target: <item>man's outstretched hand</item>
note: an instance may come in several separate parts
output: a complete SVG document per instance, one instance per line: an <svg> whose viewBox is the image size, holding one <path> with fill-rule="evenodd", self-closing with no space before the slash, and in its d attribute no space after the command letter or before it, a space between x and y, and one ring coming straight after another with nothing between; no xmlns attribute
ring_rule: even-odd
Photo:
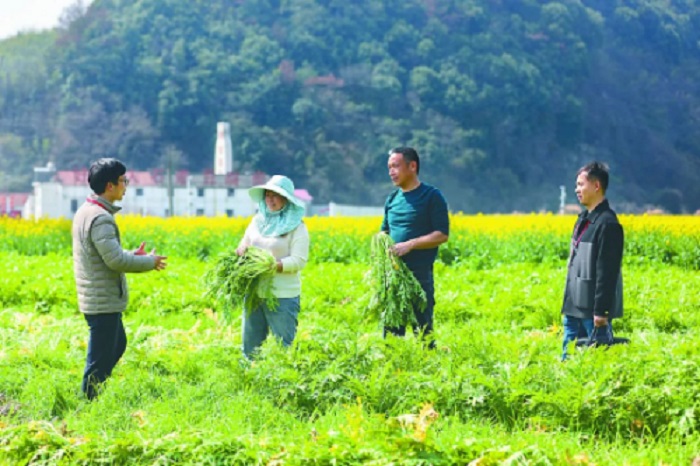
<svg viewBox="0 0 700 466"><path fill-rule="evenodd" d="M167 266L167 256L164 256L156 255L156 249L154 248L150 253L149 255L155 258L155 270L158 271L164 270Z"/></svg>
<svg viewBox="0 0 700 466"><path fill-rule="evenodd" d="M156 254L156 249L154 248L147 254L155 258L155 265L154 270L159 271L164 270L167 266L167 256L160 256ZM141 256L147 255L145 249L146 243L142 242L139 247L134 253L134 255Z"/></svg>

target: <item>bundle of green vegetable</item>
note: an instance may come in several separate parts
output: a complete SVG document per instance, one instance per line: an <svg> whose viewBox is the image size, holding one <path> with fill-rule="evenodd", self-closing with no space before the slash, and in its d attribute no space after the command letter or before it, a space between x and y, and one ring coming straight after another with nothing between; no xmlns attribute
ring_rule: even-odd
<svg viewBox="0 0 700 466"><path fill-rule="evenodd" d="M233 249L220 254L213 265L205 274L206 295L212 297L222 305L225 317L230 321L233 309L243 304L245 299L245 309L249 312L264 303L271 309L275 309L278 303L277 299L272 293L272 282L276 269L276 260L268 251L252 246L247 248L244 255L238 256Z"/></svg>
<svg viewBox="0 0 700 466"><path fill-rule="evenodd" d="M417 323L413 310L416 304L422 312L427 302L425 293L416 278L406 265L392 250L394 243L390 236L383 232L381 232L373 236L371 244L371 267L367 275L370 286L368 312L371 316L378 318L383 325L389 327L403 326Z"/></svg>

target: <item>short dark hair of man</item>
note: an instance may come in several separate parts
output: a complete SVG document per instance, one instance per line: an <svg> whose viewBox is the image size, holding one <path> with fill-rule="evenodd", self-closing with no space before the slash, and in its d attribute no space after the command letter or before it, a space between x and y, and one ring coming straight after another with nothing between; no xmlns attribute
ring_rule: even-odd
<svg viewBox="0 0 700 466"><path fill-rule="evenodd" d="M599 181L601 185L604 194L607 190L609 179L609 168L605 163L594 161L580 168L576 175L579 175L584 172L586 173L586 176L589 181Z"/></svg>
<svg viewBox="0 0 700 466"><path fill-rule="evenodd" d="M119 178L126 173L126 168L124 164L115 158L101 158L91 164L88 174L88 184L95 194L101 195L106 191L107 183L111 182L115 185L119 183Z"/></svg>
<svg viewBox="0 0 700 466"><path fill-rule="evenodd" d="M389 152L389 155L396 153L402 155L405 162L408 164L411 162L416 162L416 174L419 174L420 168L420 161L419 156L416 150L410 147L396 147Z"/></svg>

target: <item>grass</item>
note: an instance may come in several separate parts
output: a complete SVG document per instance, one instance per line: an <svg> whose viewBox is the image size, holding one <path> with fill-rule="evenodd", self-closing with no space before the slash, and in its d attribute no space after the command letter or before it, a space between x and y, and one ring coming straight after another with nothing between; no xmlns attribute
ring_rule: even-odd
<svg viewBox="0 0 700 466"><path fill-rule="evenodd" d="M565 364L558 362L561 342L559 310L565 271L563 264L512 264L476 269L462 265L436 265L436 351L425 351L413 337L383 340L376 324L362 319L363 276L368 266L330 263L312 264L305 268L299 330L294 347L287 350L268 340L262 357L252 365L242 361L240 322L222 326L199 281L207 266L201 261L171 258L169 271L129 276L132 303L125 317L129 347L102 397L90 404L78 394L88 328L76 309L70 258L63 255L28 257L6 252L1 258L13 272L0 277L0 431L0 463L73 464L316 464L372 462L379 464L522 464L689 464L700 452L698 341L700 278L696 272L672 267L628 266L625 271L627 317L616 322L616 331L633 340L630 346L578 353Z"/></svg>

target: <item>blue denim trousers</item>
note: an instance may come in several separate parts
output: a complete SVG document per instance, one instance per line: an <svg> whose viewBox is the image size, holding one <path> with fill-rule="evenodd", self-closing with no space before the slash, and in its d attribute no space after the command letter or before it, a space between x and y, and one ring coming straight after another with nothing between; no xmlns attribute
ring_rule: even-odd
<svg viewBox="0 0 700 466"><path fill-rule="evenodd" d="M274 310L269 309L264 303L248 314L244 306L243 314L242 337L243 343L242 347L244 355L249 359L253 358L256 351L263 343L270 332L281 341L284 346L289 346L293 343L296 333L300 308L300 296L290 298L278 298L278 307Z"/></svg>
<svg viewBox="0 0 700 466"><path fill-rule="evenodd" d="M425 310L421 311L418 304L414 304L413 311L418 324L413 329L415 335L421 334L424 339L429 341L429 348L435 348L435 342L431 336L433 332L433 323L435 299L434 294L434 283L433 268L431 263L430 267L426 267L414 270L410 269L413 273L426 295L427 301ZM406 330L405 326L399 327L384 327L383 332L384 338L389 333L398 336L405 336Z"/></svg>
<svg viewBox="0 0 700 466"><path fill-rule="evenodd" d="M564 315L563 318L563 328L564 332L563 345L562 360L567 359L567 350L569 343L583 337L584 335L590 338L593 332L594 326L594 319L580 318ZM612 339L612 319L608 319L608 325L604 331L599 333L604 336Z"/></svg>
<svg viewBox="0 0 700 466"><path fill-rule="evenodd" d="M127 345L127 340L122 320L122 313L111 313L108 314L84 315L89 327L89 337L86 362L81 388L86 397L91 400L97 397L100 386L112 373L113 369L124 353Z"/></svg>

